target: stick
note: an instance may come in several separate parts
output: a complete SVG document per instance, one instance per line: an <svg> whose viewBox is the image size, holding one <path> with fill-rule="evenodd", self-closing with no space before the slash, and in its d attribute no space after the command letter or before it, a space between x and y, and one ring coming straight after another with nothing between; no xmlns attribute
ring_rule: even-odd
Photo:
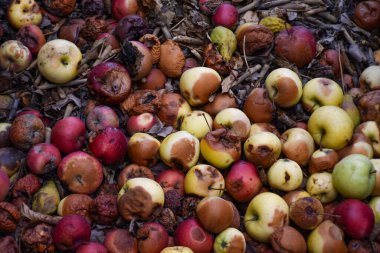
<svg viewBox="0 0 380 253"><path fill-rule="evenodd" d="M253 2L249 4L238 9L238 14L241 14L253 9L256 8L260 1L261 0L254 0Z"/></svg>

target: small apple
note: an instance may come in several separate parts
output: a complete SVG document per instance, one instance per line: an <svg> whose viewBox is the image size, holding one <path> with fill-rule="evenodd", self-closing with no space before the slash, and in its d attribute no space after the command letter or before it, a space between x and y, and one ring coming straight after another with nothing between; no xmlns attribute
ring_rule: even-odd
<svg viewBox="0 0 380 253"><path fill-rule="evenodd" d="M0 193L0 202L4 201L6 196L7 196L8 192L10 188L10 181L9 177L6 172L5 172L2 170L0 170L0 186L1 184Z"/></svg>
<svg viewBox="0 0 380 253"><path fill-rule="evenodd" d="M186 194L193 194L201 197L214 196L220 196L224 193L225 183L223 175L215 168L209 165L203 164L198 164L190 169L185 176L184 185Z"/></svg>
<svg viewBox="0 0 380 253"><path fill-rule="evenodd" d="M364 69L359 78L360 86L361 89L365 90L369 89L370 90L379 90L380 88L380 66L376 65L372 65L374 66L370 66L365 69Z"/></svg>
<svg viewBox="0 0 380 253"><path fill-rule="evenodd" d="M359 200L355 199L345 199L336 206L334 213L337 217L335 218L338 226L342 227L345 233L351 237L358 240L362 240L368 237L372 231L374 227L375 221L375 217L373 211L370 206L363 202Z"/></svg>
<svg viewBox="0 0 380 253"><path fill-rule="evenodd" d="M134 0L113 0L112 3L112 16L117 20L119 20L128 15L137 13L137 12L139 9L138 1Z"/></svg>
<svg viewBox="0 0 380 253"><path fill-rule="evenodd" d="M107 251L106 247L102 244L95 242L90 242L86 244L84 244L78 248L77 249L75 252L76 253L107 253Z"/></svg>
<svg viewBox="0 0 380 253"><path fill-rule="evenodd" d="M174 190L178 192L179 196L183 197L185 193L184 186L184 181L185 175L182 171L171 169L167 169L169 170L164 170L156 177L156 181L160 184L164 191L165 192L172 190Z"/></svg>
<svg viewBox="0 0 380 253"><path fill-rule="evenodd" d="M371 198L368 204L372 209L373 212L375 216L375 222L376 224L380 223L380 197L378 196Z"/></svg>
<svg viewBox="0 0 380 253"><path fill-rule="evenodd" d="M239 160L232 165L225 179L226 187L227 191L231 197L235 200L239 202L247 202L249 201L260 192L263 186L257 168L251 163L243 160Z"/></svg>
<svg viewBox="0 0 380 253"><path fill-rule="evenodd" d="M289 208L285 200L278 195L270 192L265 192L257 195L252 199L247 208L244 218L244 222L245 228L250 237L255 240L261 242L269 242L271 236L275 230L281 227L288 225L289 221Z"/></svg>
<svg viewBox="0 0 380 253"><path fill-rule="evenodd" d="M46 143L41 143L33 146L29 151L27 155L26 161L30 171L36 174L44 174L56 169L61 161L61 155L59 149L52 144Z"/></svg>
<svg viewBox="0 0 380 253"><path fill-rule="evenodd" d="M223 26L227 28L232 29L234 28L238 20L239 15L238 10L235 6L229 3L223 3L218 6L218 7L213 14L212 17L213 24L216 26Z"/></svg>
<svg viewBox="0 0 380 253"><path fill-rule="evenodd" d="M61 152L66 153L70 153L76 151L80 149L84 143L85 139L85 124L80 118L76 117L67 117L60 120L53 126L51 134L51 140L52 144L56 146Z"/></svg>
<svg viewBox="0 0 380 253"><path fill-rule="evenodd" d="M248 95L245 99L244 103L243 108L244 113L248 116L250 120L256 123L268 123L272 121L275 108L272 101L270 100L268 92L265 88L254 88Z"/></svg>
<svg viewBox="0 0 380 253"><path fill-rule="evenodd" d="M279 157L281 153L281 142L279 138L275 134L268 132L261 132L251 136L245 141L244 146L244 153L247 160L251 162L257 166L261 166L266 169L270 167Z"/></svg>
<svg viewBox="0 0 380 253"><path fill-rule="evenodd" d="M300 187L302 183L303 179L303 173L301 167L294 161L287 159L279 159L270 167L267 173L268 182L270 186L274 189L285 191L291 191L296 189Z"/></svg>
<svg viewBox="0 0 380 253"><path fill-rule="evenodd" d="M325 172L321 172L319 173L315 173L309 176L309 177L306 184L306 189L307 191L311 196L316 198L320 200L323 204L331 202L338 196L338 193L334 187L331 173Z"/></svg>
<svg viewBox="0 0 380 253"><path fill-rule="evenodd" d="M291 220L299 227L306 230L311 230L315 228L323 221L324 217L324 208L321 202L317 198L311 197L304 197L297 200L290 205L289 215Z"/></svg>
<svg viewBox="0 0 380 253"><path fill-rule="evenodd" d="M293 71L287 68L279 68L272 71L267 77L265 81L265 85L267 90L268 90L269 96L275 103L282 107L291 107L298 103L301 98L302 94L302 82L297 74Z"/></svg>
<svg viewBox="0 0 380 253"><path fill-rule="evenodd" d="M354 133L351 141L350 145L349 145L338 151L338 155L340 159L341 159L348 156L352 154L360 154L364 155L370 159L372 159L374 154L374 153L370 139L365 136L364 134L360 133Z"/></svg>
<svg viewBox="0 0 380 253"><path fill-rule="evenodd" d="M215 116L213 125L215 129L223 128L227 128L229 129L237 135L243 141L247 139L249 134L251 124L249 119L245 114L244 112L238 109L234 108L226 108L221 111Z"/></svg>
<svg viewBox="0 0 380 253"><path fill-rule="evenodd" d="M174 126L172 127L176 129L178 128L182 119L186 114L192 111L192 110L189 104L180 94L174 93L166 93L162 95L161 100L161 104L157 115L160 120L166 125L169 126Z"/></svg>
<svg viewBox="0 0 380 253"><path fill-rule="evenodd" d="M238 108L238 105L235 97L231 96L227 93L217 93L213 101L207 104L203 107L203 110L208 113L213 117L215 117L218 113L224 109L229 108Z"/></svg>
<svg viewBox="0 0 380 253"><path fill-rule="evenodd" d="M106 233L104 240L104 245L107 249L109 253L122 253L126 252L131 253L138 253L138 243L137 239L133 236L131 234L128 230L129 229L122 229L116 228Z"/></svg>
<svg viewBox="0 0 380 253"><path fill-rule="evenodd" d="M336 106L322 106L313 112L310 117L308 121L308 131L311 135L316 143L321 147L326 148L330 148L335 150L339 150L348 145L352 137L354 125L352 120L344 110Z"/></svg>
<svg viewBox="0 0 380 253"><path fill-rule="evenodd" d="M289 206L293 203L302 198L306 197L310 197L310 194L304 190L296 190L288 192L286 194L282 196L283 198Z"/></svg>
<svg viewBox="0 0 380 253"><path fill-rule="evenodd" d="M274 125L267 123L255 123L251 125L249 136L251 136L257 133L264 132L270 132L274 134L278 137L280 138L281 136L280 132L277 129Z"/></svg>
<svg viewBox="0 0 380 253"><path fill-rule="evenodd" d="M370 141L370 143L372 146L375 158L376 157L380 157L380 124L374 121L366 121L357 126L355 130L355 133L361 133L365 135Z"/></svg>
<svg viewBox="0 0 380 253"><path fill-rule="evenodd" d="M17 40L27 47L34 56L38 54L38 52L42 46L46 43L46 40L42 30L41 30L39 26L32 24L28 24L30 25L25 25L21 27L18 31L16 35Z"/></svg>
<svg viewBox="0 0 380 253"><path fill-rule="evenodd" d="M142 113L142 114L130 116L127 121L127 132L131 135L132 135L137 132L147 132L156 124L157 120L153 114L151 113Z"/></svg>
<svg viewBox="0 0 380 253"><path fill-rule="evenodd" d="M311 174L314 173L318 172L327 171L332 172L333 169L336 163L338 163L339 159L338 153L335 150L331 149L320 148L315 151L312 155L309 162L309 166L308 169Z"/></svg>
<svg viewBox="0 0 380 253"><path fill-rule="evenodd" d="M169 239L169 235L164 226L159 223L155 222L145 222L137 231L136 237L139 241L138 242L139 253L160 253L162 249L168 246Z"/></svg>
<svg viewBox="0 0 380 253"><path fill-rule="evenodd" d="M8 69L10 71L16 72L20 72L24 70L31 64L32 60L32 55L29 49L19 41L15 40L9 40L4 42L4 43L0 45L0 67L4 69Z"/></svg>
<svg viewBox="0 0 380 253"><path fill-rule="evenodd" d="M91 218L90 207L93 200L91 197L85 194L69 194L60 201L57 210L57 214L61 216L64 216L72 214L77 214L82 216L85 217L88 222L91 222Z"/></svg>
<svg viewBox="0 0 380 253"><path fill-rule="evenodd" d="M203 111L199 111L197 110L189 113L184 116L180 127L180 130L186 131L190 133L199 139L203 138L206 134L212 130L213 122L211 116L207 113Z"/></svg>
<svg viewBox="0 0 380 253"><path fill-rule="evenodd" d="M307 112L312 112L322 106L329 105L337 106L341 106L344 96L343 91L339 84L332 80L327 78L314 78L309 81L305 84L303 88L302 101L303 106Z"/></svg>
<svg viewBox="0 0 380 253"><path fill-rule="evenodd" d="M214 243L213 250L214 248L214 253L226 253L239 252L244 253L246 250L246 241L243 233L237 229L235 228L228 228L216 236Z"/></svg>
<svg viewBox="0 0 380 253"><path fill-rule="evenodd" d="M157 162L159 157L159 153L160 143L157 139L150 135L145 133L136 133L132 135L128 142L128 148L127 150L128 156L132 162L142 166L153 167Z"/></svg>
<svg viewBox="0 0 380 253"><path fill-rule="evenodd" d="M118 116L115 111L111 108L107 106L102 105L100 106L95 106L88 114L86 118L86 125L89 130L96 132L102 131L108 127L118 128L119 126L119 120Z"/></svg>
<svg viewBox="0 0 380 253"><path fill-rule="evenodd" d="M347 247L344 240L344 234L342 230L330 220L326 220L321 223L318 227L313 230L308 237L307 242L308 250L309 252L322 253L336 252L337 253L347 253L348 251Z"/></svg>
<svg viewBox="0 0 380 253"><path fill-rule="evenodd" d="M352 198L363 199L369 196L374 188L375 184L376 178L374 171L373 165L368 157L360 154L353 154L346 157L341 160L336 164L332 173L332 178L334 187L343 197L348 198Z"/></svg>
<svg viewBox="0 0 380 253"><path fill-rule="evenodd" d="M193 252L190 248L183 246L175 246L171 247L167 247L163 249L160 253L193 253Z"/></svg>
<svg viewBox="0 0 380 253"><path fill-rule="evenodd" d="M311 135L305 130L301 128L291 128L286 131L281 135L282 147L282 151L285 156L289 159L294 161L301 166L306 166L309 162L310 158L313 153L315 148L314 141Z"/></svg>
<svg viewBox="0 0 380 253"><path fill-rule="evenodd" d="M375 185L373 190L371 194L371 195L376 196L380 196L380 159L371 159L371 162L373 166L373 168L375 172Z"/></svg>
<svg viewBox="0 0 380 253"><path fill-rule="evenodd" d="M56 84L61 84L66 83L72 80L77 76L80 62L82 59L82 54L78 47L73 43L69 41L61 39L56 39L50 41L43 45L39 51L37 58L37 65L40 73L48 80Z"/></svg>
<svg viewBox="0 0 380 253"><path fill-rule="evenodd" d="M18 29L23 26L26 25L30 24L39 25L42 21L43 18L42 13L37 2L33 0L12 0L9 6L7 13L7 18L9 23L13 28Z"/></svg>

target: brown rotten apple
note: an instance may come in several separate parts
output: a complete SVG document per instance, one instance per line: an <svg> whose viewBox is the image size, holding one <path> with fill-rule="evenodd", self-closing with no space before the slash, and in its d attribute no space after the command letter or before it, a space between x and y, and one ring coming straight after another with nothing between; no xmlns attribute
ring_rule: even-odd
<svg viewBox="0 0 380 253"><path fill-rule="evenodd" d="M132 135L128 143L128 147L127 152L129 157L131 161L139 165L146 166L150 167L156 165L158 158L158 152L160 147L160 143L157 139L150 135L145 133L136 133Z"/></svg>
<svg viewBox="0 0 380 253"><path fill-rule="evenodd" d="M96 191L101 184L103 180L103 171L101 163L94 157L86 153L81 151L77 151L70 154L64 157L58 167L57 174L59 179L71 192L75 193L90 194Z"/></svg>
<svg viewBox="0 0 380 253"><path fill-rule="evenodd" d="M245 114L244 112L238 109L234 108L226 108L218 113L215 117L213 124L214 128L217 129L221 128L225 128L229 129L242 140L246 140L248 137L250 129L251 124L249 119Z"/></svg>
<svg viewBox="0 0 380 253"><path fill-rule="evenodd" d="M86 125L89 130L96 132L98 132L107 128L107 127L111 127L118 128L119 126L119 120L118 116L115 111L111 108L110 107L101 105L102 106L95 106L88 114L86 120Z"/></svg>
<svg viewBox="0 0 380 253"><path fill-rule="evenodd" d="M136 238L131 235L127 229L116 229L109 231L106 235L104 241L104 245L107 249L109 253L138 253L138 242Z"/></svg>
<svg viewBox="0 0 380 253"><path fill-rule="evenodd" d="M268 91L263 88L254 88L251 92L246 98L244 104L243 110L250 120L256 123L270 123L273 119L273 114L275 109L273 104L269 98Z"/></svg>
<svg viewBox="0 0 380 253"><path fill-rule="evenodd" d="M139 253L160 253L162 249L168 246L169 241L169 237L168 233L164 227L164 226L159 223L155 222L147 222L141 227L137 230L136 238L140 241L138 243Z"/></svg>
<svg viewBox="0 0 380 253"><path fill-rule="evenodd" d="M152 172L148 167L142 166L135 164L130 164L124 168L120 173L118 177L118 180L117 185L120 190L129 179L139 177L143 177L148 178L154 180L154 176Z"/></svg>
<svg viewBox="0 0 380 253"><path fill-rule="evenodd" d="M161 103L159 111L157 115L158 117L165 125L172 126L176 128L181 124L179 124L182 119L187 113L191 112L191 108L187 101L179 94L175 93L166 93L162 95L161 99Z"/></svg>

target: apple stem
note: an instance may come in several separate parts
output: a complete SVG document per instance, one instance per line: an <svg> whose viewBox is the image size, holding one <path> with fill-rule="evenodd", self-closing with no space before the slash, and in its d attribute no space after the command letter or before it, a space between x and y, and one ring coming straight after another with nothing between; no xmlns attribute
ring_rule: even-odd
<svg viewBox="0 0 380 253"><path fill-rule="evenodd" d="M247 69L249 69L249 66L246 55L246 35L244 35L243 40L243 53L244 59L246 66Z"/></svg>
<svg viewBox="0 0 380 253"><path fill-rule="evenodd" d="M73 103L69 103L66 107L64 114L63 118L64 117L65 118L70 116L73 111L74 107Z"/></svg>
<svg viewBox="0 0 380 253"><path fill-rule="evenodd" d="M48 143L49 144L51 140L51 129L50 127L46 127L45 130L45 143Z"/></svg>
<svg viewBox="0 0 380 253"><path fill-rule="evenodd" d="M161 26L161 30L163 33L166 39L172 39L172 35L171 35L169 30L167 26Z"/></svg>
<svg viewBox="0 0 380 253"><path fill-rule="evenodd" d="M202 115L205 120L208 127L211 132L212 130L212 129L210 125L209 124L209 123L206 118L205 113L202 113Z"/></svg>
<svg viewBox="0 0 380 253"><path fill-rule="evenodd" d="M223 188L214 188L210 186L207 188L210 190L216 190L222 193L226 190ZM222 184L220 184L220 187L222 187Z"/></svg>
<svg viewBox="0 0 380 253"><path fill-rule="evenodd" d="M338 46L338 58L340 70L341 80L343 91L344 94L348 93L347 92L347 88L345 82L344 83L343 70L341 58L341 49L339 44Z"/></svg>
<svg viewBox="0 0 380 253"><path fill-rule="evenodd" d="M12 104L11 109L8 116L6 120L6 122L11 122L11 121L14 117L15 115L20 102L20 99L18 98L14 98L13 96L13 100L14 99Z"/></svg>
<svg viewBox="0 0 380 253"><path fill-rule="evenodd" d="M129 227L129 231L131 234L134 230L134 227L136 219L135 217L130 221Z"/></svg>

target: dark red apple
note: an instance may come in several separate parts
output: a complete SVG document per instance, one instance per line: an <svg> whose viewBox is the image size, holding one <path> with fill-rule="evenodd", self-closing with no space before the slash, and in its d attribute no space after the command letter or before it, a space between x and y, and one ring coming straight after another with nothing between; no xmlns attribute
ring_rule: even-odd
<svg viewBox="0 0 380 253"><path fill-rule="evenodd" d="M99 105L101 106L95 106L88 114L86 120L86 124L88 129L95 132L98 132L107 128L107 127L111 127L118 128L119 126L119 120L118 116L115 111L111 108L107 106Z"/></svg>
<svg viewBox="0 0 380 253"><path fill-rule="evenodd" d="M80 118L76 117L68 117L60 120L53 126L51 134L51 143L57 147L60 151L67 154L75 151L80 150L85 140L85 124Z"/></svg>
<svg viewBox="0 0 380 253"><path fill-rule="evenodd" d="M112 3L112 16L117 20L119 20L128 15L137 13L137 12L139 8L137 0L113 0Z"/></svg>
<svg viewBox="0 0 380 253"><path fill-rule="evenodd" d="M75 252L76 253L106 253L108 252L105 246L102 246L104 245L99 243L93 242L88 243L84 244L78 248Z"/></svg>
<svg viewBox="0 0 380 253"><path fill-rule="evenodd" d="M139 240L138 243L139 253L160 253L163 248L167 247L169 240L169 236L164 226L159 223L155 222L147 222L141 227L137 230L137 234L136 238Z"/></svg>
<svg viewBox="0 0 380 253"><path fill-rule="evenodd" d="M178 170L172 169L167 169L169 170L164 170L156 177L156 181L160 184L164 191L165 192L172 190L176 190L179 195L179 196L183 197L185 193L184 192L184 182L185 174L182 172Z"/></svg>
<svg viewBox="0 0 380 253"><path fill-rule="evenodd" d="M175 245L188 247L195 252L200 253L210 253L213 247L214 239L212 235L203 229L198 221L194 218L189 218L184 221L178 225L174 235L174 239Z"/></svg>
<svg viewBox="0 0 380 253"><path fill-rule="evenodd" d="M252 163L242 160L241 160L234 163L231 168L225 179L226 184L226 188L228 192L236 201L243 202L248 202L256 195L261 191L263 185L260 179L259 173L256 167Z"/></svg>
<svg viewBox="0 0 380 253"><path fill-rule="evenodd" d="M275 40L275 50L277 55L288 60L289 62L294 63L298 67L302 67L310 63L312 59L316 56L316 41L313 34L307 28L300 26L293 26L295 27L281 31L277 36Z"/></svg>
<svg viewBox="0 0 380 253"><path fill-rule="evenodd" d="M144 113L137 115L133 115L128 118L127 125L127 129L128 133L132 135L133 134L137 132L148 132L154 125L157 121L156 117L151 113Z"/></svg>
<svg viewBox="0 0 380 253"><path fill-rule="evenodd" d="M90 138L89 144L89 148L93 155L108 165L113 164L120 161L124 158L127 151L127 145L128 143L127 138L122 131L116 128L108 127L106 129L92 138Z"/></svg>
<svg viewBox="0 0 380 253"><path fill-rule="evenodd" d="M0 202L2 202L5 198L8 193L10 186L10 180L7 174L7 173L0 169Z"/></svg>
<svg viewBox="0 0 380 253"><path fill-rule="evenodd" d="M121 47L120 43L115 36L109 33L102 33L96 38L95 42L101 39L105 38L104 43L105 46L111 45L112 49L117 49Z"/></svg>
<svg viewBox="0 0 380 253"><path fill-rule="evenodd" d="M233 29L237 23L238 19L238 11L236 7L228 3L221 3L214 13L212 17L212 20L215 26L223 26L230 29Z"/></svg>
<svg viewBox="0 0 380 253"><path fill-rule="evenodd" d="M109 253L138 253L138 243L136 238L131 235L127 229L115 229L113 230L108 232L105 237L104 241L104 245L105 245Z"/></svg>
<svg viewBox="0 0 380 253"><path fill-rule="evenodd" d="M22 26L18 31L16 35L17 40L21 41L31 52L33 55L37 55L37 54L39 50L46 42L45 36L39 26L33 24L29 24L29 25Z"/></svg>
<svg viewBox="0 0 380 253"><path fill-rule="evenodd" d="M338 216L335 221L344 231L348 235L354 239L361 240L367 238L373 230L375 222L375 219L373 211L367 204L359 200L355 199L346 199L339 203L335 208L334 214Z"/></svg>
<svg viewBox="0 0 380 253"><path fill-rule="evenodd" d="M28 152L26 161L30 171L36 174L44 174L56 169L61 161L61 155L59 149L52 144L45 143L41 143L33 146Z"/></svg>
<svg viewBox="0 0 380 253"><path fill-rule="evenodd" d="M57 250L64 251L74 250L80 246L84 243L90 240L91 233L91 229L90 225L83 216L74 214L76 215L68 215L63 217L57 224L54 229L53 234L53 240Z"/></svg>

